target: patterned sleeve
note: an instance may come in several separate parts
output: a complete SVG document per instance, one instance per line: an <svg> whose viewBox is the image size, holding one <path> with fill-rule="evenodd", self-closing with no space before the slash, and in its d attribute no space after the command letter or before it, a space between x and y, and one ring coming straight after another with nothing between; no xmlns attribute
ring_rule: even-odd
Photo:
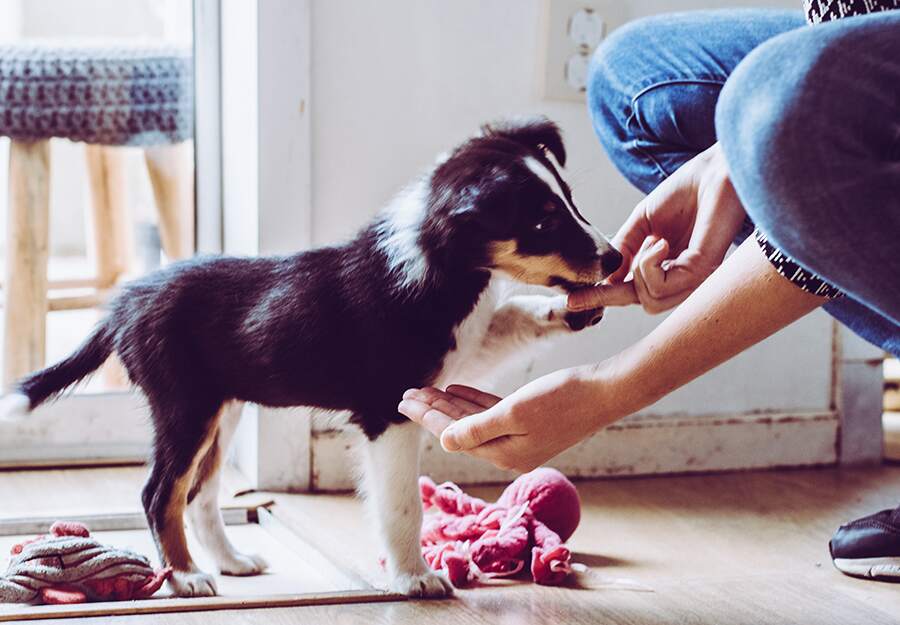
<svg viewBox="0 0 900 625"><path fill-rule="evenodd" d="M896 9L900 9L900 0L804 0L804 6L808 22L814 24L852 16Z"/></svg>
<svg viewBox="0 0 900 625"><path fill-rule="evenodd" d="M768 259L780 274L804 291L822 297L833 299L843 296L843 292L817 275L803 268L795 261L771 243L766 236L758 228L754 231L753 236Z"/></svg>

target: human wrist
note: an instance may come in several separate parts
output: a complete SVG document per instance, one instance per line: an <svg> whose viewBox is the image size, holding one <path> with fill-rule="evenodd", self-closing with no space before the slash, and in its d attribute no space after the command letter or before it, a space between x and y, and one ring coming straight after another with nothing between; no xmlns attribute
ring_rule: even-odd
<svg viewBox="0 0 900 625"><path fill-rule="evenodd" d="M704 153L702 163L695 174L697 213L694 232L691 238L691 247L699 250L708 264L708 274L721 263L730 245L744 226L747 216L742 203L732 183L729 167L721 151L716 144Z"/></svg>
<svg viewBox="0 0 900 625"><path fill-rule="evenodd" d="M596 431L649 405L653 401L648 401L639 385L633 382L638 371L626 350L601 362L577 367L568 370L567 390L584 398L584 404L590 408L587 418L592 431Z"/></svg>

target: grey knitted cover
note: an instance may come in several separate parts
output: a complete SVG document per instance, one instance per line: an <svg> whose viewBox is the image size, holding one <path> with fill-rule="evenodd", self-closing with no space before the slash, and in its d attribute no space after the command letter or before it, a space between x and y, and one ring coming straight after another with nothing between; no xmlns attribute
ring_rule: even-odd
<svg viewBox="0 0 900 625"><path fill-rule="evenodd" d="M41 590L49 588L66 588L82 591L89 600L110 598L96 595L94 586L99 580L120 579L128 582L139 588L154 579L157 575L147 558L126 549L119 549L103 545L91 537L73 536L50 536L25 545L21 553L12 556L6 574L0 577L0 603L25 603L37 601L40 597ZM151 595L160 586L156 585L150 592Z"/></svg>
<svg viewBox="0 0 900 625"><path fill-rule="evenodd" d="M192 58L189 50L160 47L57 46L46 44L0 46L0 134L19 140L33 140L56 137L104 145L148 145L176 143L192 137L193 131L193 95Z"/></svg>

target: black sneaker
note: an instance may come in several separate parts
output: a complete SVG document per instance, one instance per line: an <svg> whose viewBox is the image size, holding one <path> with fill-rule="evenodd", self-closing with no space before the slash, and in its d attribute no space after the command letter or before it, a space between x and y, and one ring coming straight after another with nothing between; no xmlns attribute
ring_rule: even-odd
<svg viewBox="0 0 900 625"><path fill-rule="evenodd" d="M851 576L900 582L900 507L892 510L885 510L843 525L836 531L829 544L831 554L835 567L844 573Z"/></svg>

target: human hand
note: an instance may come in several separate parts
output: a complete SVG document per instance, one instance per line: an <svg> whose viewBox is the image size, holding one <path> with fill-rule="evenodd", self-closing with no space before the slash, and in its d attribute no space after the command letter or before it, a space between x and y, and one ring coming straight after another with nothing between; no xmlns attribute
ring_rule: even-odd
<svg viewBox="0 0 900 625"><path fill-rule="evenodd" d="M745 218L745 211L731 183L727 164L719 147L715 144L680 168L639 203L611 242L624 256L622 267L611 276L606 284L573 293L569 299L569 308L576 311L603 305L615 305L608 302L640 303L647 312L653 314L667 310L679 304L721 264L724 256ZM629 271L633 278L625 280Z"/></svg>
<svg viewBox="0 0 900 625"><path fill-rule="evenodd" d="M591 435L600 428L629 413L629 409L616 399L629 394L606 391L602 381L585 375L583 369L568 369L554 372L531 382L505 398L500 397L466 386L450 385L445 392L432 387L407 390L397 409L438 437L445 451L464 453L487 460L499 468L527 472Z"/></svg>

